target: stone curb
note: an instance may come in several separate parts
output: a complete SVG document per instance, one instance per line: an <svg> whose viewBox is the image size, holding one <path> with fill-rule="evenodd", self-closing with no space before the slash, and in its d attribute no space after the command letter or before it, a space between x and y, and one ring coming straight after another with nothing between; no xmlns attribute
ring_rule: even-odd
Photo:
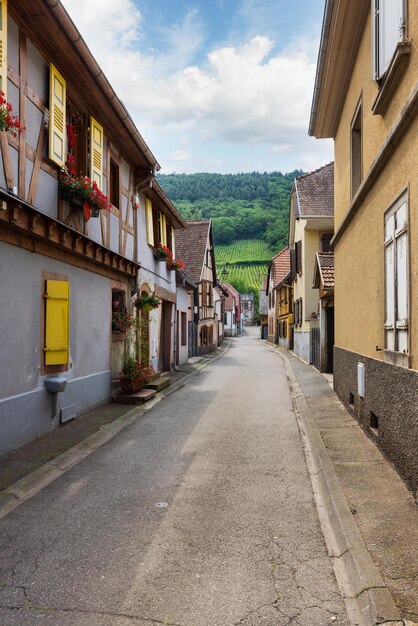
<svg viewBox="0 0 418 626"><path fill-rule="evenodd" d="M402 620L391 595L383 580L366 547L350 510L315 422L287 355L281 350L273 349L283 360L299 425L304 443L308 469L310 475L319 518L329 556L332 560L335 576L345 603L351 626L376 626L383 624L390 626L415 626L410 622Z"/></svg>
<svg viewBox="0 0 418 626"><path fill-rule="evenodd" d="M231 340L226 340L226 346L209 357L203 357L202 363L198 363L193 371L172 384L169 388L159 393L145 405L134 408L115 420L103 426L99 430L10 486L0 493L0 520L20 505L54 481L75 465L84 459L97 449L112 439L125 428L135 422L160 402L185 385L212 362L220 359L230 349Z"/></svg>

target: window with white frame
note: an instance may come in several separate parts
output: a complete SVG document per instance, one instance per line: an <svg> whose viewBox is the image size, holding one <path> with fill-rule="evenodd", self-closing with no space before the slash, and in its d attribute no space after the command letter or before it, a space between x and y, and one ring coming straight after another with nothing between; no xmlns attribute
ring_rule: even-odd
<svg viewBox="0 0 418 626"><path fill-rule="evenodd" d="M378 80L383 77L389 66L395 52L397 44L405 39L406 17L405 0L372 0L372 8L374 17L373 22L373 71L374 79Z"/></svg>
<svg viewBox="0 0 418 626"><path fill-rule="evenodd" d="M385 214L385 342L385 348L390 351L408 353L408 303L409 299L408 268L408 211L407 196L405 192Z"/></svg>

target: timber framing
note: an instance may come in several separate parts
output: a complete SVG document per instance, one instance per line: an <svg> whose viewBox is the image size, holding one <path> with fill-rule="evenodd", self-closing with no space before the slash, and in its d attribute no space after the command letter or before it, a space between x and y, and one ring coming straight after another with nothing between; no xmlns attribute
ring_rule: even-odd
<svg viewBox="0 0 418 626"><path fill-rule="evenodd" d="M141 266L96 242L79 232L43 213L19 199L4 192L0 192L0 241L23 248L32 252L42 254L115 280L120 280L122 275L126 277L136 279Z"/></svg>
<svg viewBox="0 0 418 626"><path fill-rule="evenodd" d="M13 0L8 7L8 11L19 27L49 62L53 62L62 72L77 106L86 105L93 116L99 119L106 130L108 138L114 143L123 146L126 159L135 167L138 178L153 175L160 169L159 164L137 129L128 112L109 83L68 14L59 0ZM78 94L83 94L83 102L79 101ZM15 76L15 82L20 81L19 77ZM30 32L27 28L30 23Z"/></svg>

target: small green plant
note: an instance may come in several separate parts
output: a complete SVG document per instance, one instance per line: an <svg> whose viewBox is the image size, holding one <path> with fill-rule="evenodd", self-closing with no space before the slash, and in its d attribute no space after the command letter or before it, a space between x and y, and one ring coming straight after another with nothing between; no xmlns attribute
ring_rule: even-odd
<svg viewBox="0 0 418 626"><path fill-rule="evenodd" d="M143 309L142 308L150 310L157 308L160 304L161 300L153 294L143 294L138 296L135 302L135 307L139 309Z"/></svg>

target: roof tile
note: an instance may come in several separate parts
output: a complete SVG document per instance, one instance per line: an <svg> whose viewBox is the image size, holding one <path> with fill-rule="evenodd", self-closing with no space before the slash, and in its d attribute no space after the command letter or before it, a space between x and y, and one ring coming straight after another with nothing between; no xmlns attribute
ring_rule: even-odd
<svg viewBox="0 0 418 626"><path fill-rule="evenodd" d="M317 217L333 217L334 213L334 163L332 162L310 173L297 177L295 183L297 193L299 212L299 216L304 217L314 216Z"/></svg>

